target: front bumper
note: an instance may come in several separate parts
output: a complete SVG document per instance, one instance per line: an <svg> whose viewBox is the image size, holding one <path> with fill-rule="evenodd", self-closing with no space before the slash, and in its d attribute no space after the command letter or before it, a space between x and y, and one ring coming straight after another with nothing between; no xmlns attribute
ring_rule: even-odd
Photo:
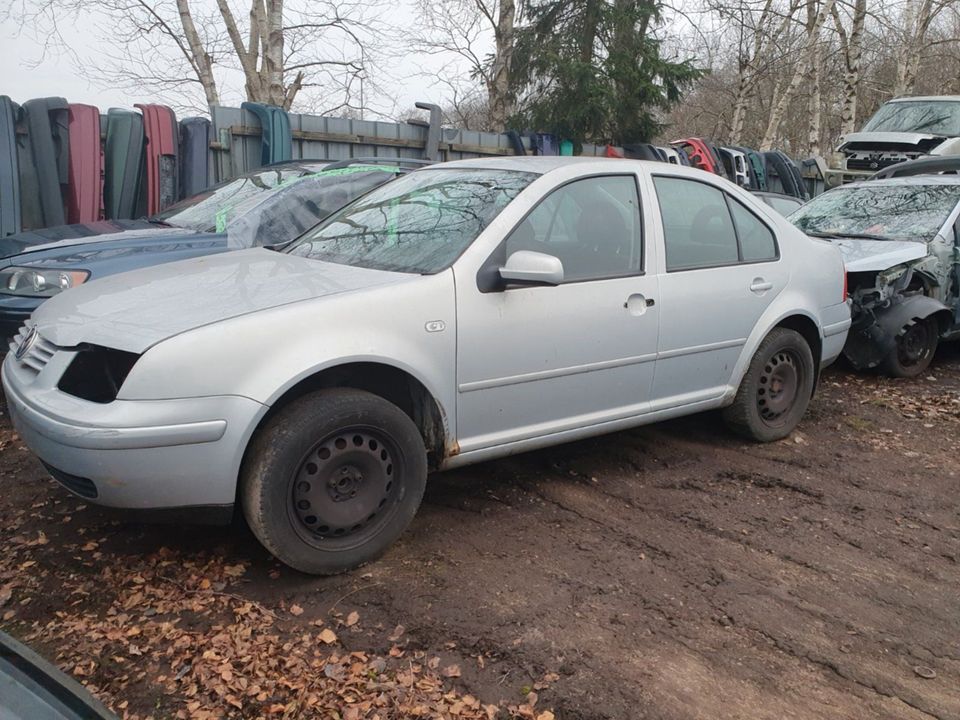
<svg viewBox="0 0 960 720"><path fill-rule="evenodd" d="M117 508L152 509L232 505L235 499L237 479L244 449L266 406L244 397L222 396L146 401L118 400L104 404L92 403L59 391L55 383L74 353L60 352L35 378L9 352L3 365L2 381L12 422L26 445L47 465L59 472L52 473L70 490L97 503ZM77 480L88 480L96 490L91 492L88 485Z"/></svg>

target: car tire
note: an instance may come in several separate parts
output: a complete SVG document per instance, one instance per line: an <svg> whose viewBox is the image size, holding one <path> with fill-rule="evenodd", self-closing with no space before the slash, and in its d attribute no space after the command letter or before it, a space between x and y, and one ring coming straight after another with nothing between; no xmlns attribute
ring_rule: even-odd
<svg viewBox="0 0 960 720"><path fill-rule="evenodd" d="M761 442L769 442L785 438L794 430L806 411L813 393L815 369L813 356L809 345L798 332L778 326L770 332L757 349L741 382L733 403L723 410L723 418L732 430L749 439Z"/></svg>
<svg viewBox="0 0 960 720"><path fill-rule="evenodd" d="M936 318L928 317L923 319L913 320L902 328L897 336L893 350L884 359L881 364L881 370L887 375L900 378L914 378L926 371L932 361L939 342L939 325Z"/></svg>
<svg viewBox="0 0 960 720"><path fill-rule="evenodd" d="M428 472L425 445L417 427L401 409L378 396L361 390L339 388L317 391L296 399L273 415L251 441L241 475L240 499L247 522L256 537L278 560L306 574L328 575L346 571L377 558L402 534L413 518L422 500Z"/></svg>

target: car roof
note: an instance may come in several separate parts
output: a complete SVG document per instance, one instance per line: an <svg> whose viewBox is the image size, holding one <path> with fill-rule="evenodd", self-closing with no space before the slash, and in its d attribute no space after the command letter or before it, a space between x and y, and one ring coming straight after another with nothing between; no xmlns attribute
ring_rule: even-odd
<svg viewBox="0 0 960 720"><path fill-rule="evenodd" d="M929 175L916 175L877 179L872 179L867 182L857 182L839 186L845 188L857 187L863 185L867 187L915 185L919 186L926 185L960 185L960 175L947 175L931 174Z"/></svg>
<svg viewBox="0 0 960 720"><path fill-rule="evenodd" d="M903 97L895 98L889 101L893 103L917 101L930 102L935 101L960 102L960 96L954 95L945 95L941 96L929 96Z"/></svg>
<svg viewBox="0 0 960 720"><path fill-rule="evenodd" d="M629 171L645 167L652 171L667 170L673 173L688 174L694 177L701 177L705 174L715 178L719 176L694 168L653 160L626 159L622 158L553 156L505 156L501 157L467 159L446 162L415 170L414 172L422 172L427 170L462 169L489 169L528 172L542 175L556 170L574 165L588 166L593 165L600 169L611 169L622 168Z"/></svg>

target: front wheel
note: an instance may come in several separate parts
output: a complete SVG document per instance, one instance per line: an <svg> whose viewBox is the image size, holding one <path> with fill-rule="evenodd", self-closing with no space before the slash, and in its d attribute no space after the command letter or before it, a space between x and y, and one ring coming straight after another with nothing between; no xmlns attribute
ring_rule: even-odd
<svg viewBox="0 0 960 720"><path fill-rule="evenodd" d="M768 442L787 437L795 428L807 409L813 390L815 367L811 350L805 339L795 331L779 327L773 329L760 344L738 389L734 402L724 410L724 419L735 432L755 441Z"/></svg>
<svg viewBox="0 0 960 720"><path fill-rule="evenodd" d="M427 474L426 451L420 433L409 417L395 405L371 393L352 389L330 389L311 393L290 403L271 418L253 439L241 476L241 502L247 522L258 539L278 560L305 573L327 575L350 570L381 555L404 531L416 513L424 492Z"/></svg>
<svg viewBox="0 0 960 720"><path fill-rule="evenodd" d="M939 342L939 325L935 317L912 321L901 329L895 341L894 347L881 364L881 370L890 376L902 378L913 378L919 376L929 367Z"/></svg>

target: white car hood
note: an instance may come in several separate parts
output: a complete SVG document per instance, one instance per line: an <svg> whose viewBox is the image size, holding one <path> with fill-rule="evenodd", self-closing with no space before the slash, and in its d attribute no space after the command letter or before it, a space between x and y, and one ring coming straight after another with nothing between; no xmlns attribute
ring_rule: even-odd
<svg viewBox="0 0 960 720"><path fill-rule="evenodd" d="M286 304L388 284L409 281L419 276L326 263L297 256L257 248L159 265L90 282L46 301L32 316L42 336L62 348L87 343L138 353L165 339L189 330L234 317Z"/></svg>
<svg viewBox="0 0 960 720"><path fill-rule="evenodd" d="M836 239L831 242L841 251L847 272L881 271L900 264L925 257L929 252L926 243L906 241L857 239Z"/></svg>
<svg viewBox="0 0 960 720"><path fill-rule="evenodd" d="M903 144L908 145L919 145L923 142L943 138L937 135L912 132L898 132L875 131L871 132L855 132L844 135L838 149L842 150L851 143L867 143L881 145Z"/></svg>

